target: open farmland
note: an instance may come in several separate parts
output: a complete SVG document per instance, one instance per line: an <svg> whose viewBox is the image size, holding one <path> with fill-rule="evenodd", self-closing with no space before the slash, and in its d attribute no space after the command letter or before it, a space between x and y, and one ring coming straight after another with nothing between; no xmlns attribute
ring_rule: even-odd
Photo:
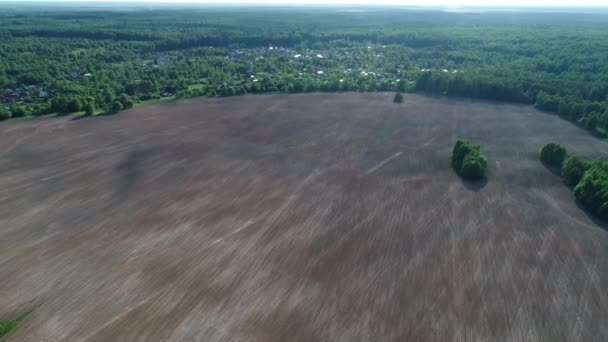
<svg viewBox="0 0 608 342"><path fill-rule="evenodd" d="M392 93L271 95L185 100L142 107L112 116L75 120L68 117L0 124L0 314L7 317L34 307L34 311L8 336L8 341L159 341L447 341L470 340L521 341L605 341L608 337L608 230L575 205L571 191L537 159L539 148L552 140L588 157L608 156L608 145L567 122L524 106L407 95L403 104L392 104ZM448 165L451 148L459 137L480 143L489 163L488 183L463 183Z"/></svg>

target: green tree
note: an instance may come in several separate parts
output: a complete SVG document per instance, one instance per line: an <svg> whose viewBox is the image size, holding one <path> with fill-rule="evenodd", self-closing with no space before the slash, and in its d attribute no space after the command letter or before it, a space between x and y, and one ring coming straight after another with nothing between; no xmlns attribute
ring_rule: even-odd
<svg viewBox="0 0 608 342"><path fill-rule="evenodd" d="M482 179L485 177L487 166L487 160L483 156L476 152L474 152L466 156L463 162L460 172L461 177L467 180L477 180Z"/></svg>
<svg viewBox="0 0 608 342"><path fill-rule="evenodd" d="M561 166L565 158L566 154L566 149L559 144L555 143L549 143L542 148L540 152L540 160L550 165L557 166Z"/></svg>
<svg viewBox="0 0 608 342"><path fill-rule="evenodd" d="M536 99L536 101L535 106L539 109L547 111L556 112L557 112L559 105L559 103L555 96L551 95L548 94L542 91L541 91L537 94Z"/></svg>
<svg viewBox="0 0 608 342"><path fill-rule="evenodd" d="M117 101L114 101L111 108L111 113L116 113L122 110L123 110L123 106L121 102Z"/></svg>
<svg viewBox="0 0 608 342"><path fill-rule="evenodd" d="M82 107L82 105L79 99L77 98L72 98L68 103L66 108L67 112L72 113L73 113L81 111Z"/></svg>
<svg viewBox="0 0 608 342"><path fill-rule="evenodd" d="M85 106L84 108L86 117L87 116L91 116L94 115L95 111L95 106L93 102L88 102Z"/></svg>
<svg viewBox="0 0 608 342"><path fill-rule="evenodd" d="M583 177L585 171L587 171L590 166L589 161L582 157L577 155L573 155L566 159L563 165L562 170L562 178L565 184L571 187L573 187L577 185Z"/></svg>
<svg viewBox="0 0 608 342"><path fill-rule="evenodd" d="M404 100L404 98L402 94L398 92L399 93L396 93L394 97L393 102L398 103L402 103Z"/></svg>
<svg viewBox="0 0 608 342"><path fill-rule="evenodd" d="M451 163L453 168L458 172L461 170L465 157L469 154L480 151L480 146L472 143L469 140L459 139L454 146L453 151L451 158Z"/></svg>
<svg viewBox="0 0 608 342"><path fill-rule="evenodd" d="M480 145L474 144L467 140L459 139L454 146L451 161L452 166L458 175L467 180L478 180L483 178L486 176L487 164L487 160L481 153Z"/></svg>
<svg viewBox="0 0 608 342"><path fill-rule="evenodd" d="M27 116L27 112L24 107L21 106L16 104L12 104L9 108L10 108L11 116L13 118L23 117Z"/></svg>
<svg viewBox="0 0 608 342"><path fill-rule="evenodd" d="M53 112L62 113L66 113L68 110L68 100L63 96L55 96L51 101L51 107L50 107Z"/></svg>
<svg viewBox="0 0 608 342"><path fill-rule="evenodd" d="M397 84L397 91L400 92L405 92L407 90L406 85L406 84L405 80L399 80L399 82Z"/></svg>
<svg viewBox="0 0 608 342"><path fill-rule="evenodd" d="M106 86L102 92L103 100L103 102L107 104L112 103L112 102L115 97L115 93L113 89L111 87L107 86Z"/></svg>
<svg viewBox="0 0 608 342"><path fill-rule="evenodd" d="M0 121L6 120L11 118L11 113L7 110L2 107L0 107Z"/></svg>
<svg viewBox="0 0 608 342"><path fill-rule="evenodd" d="M105 101L105 99L103 96L99 95L98 94L95 98L94 104L95 108L102 110L106 110L108 105Z"/></svg>
<svg viewBox="0 0 608 342"><path fill-rule="evenodd" d="M598 159L591 163L589 169L585 172L583 177L576 187L574 189L574 194L577 201L592 213L604 219L608 219L608 160Z"/></svg>
<svg viewBox="0 0 608 342"><path fill-rule="evenodd" d="M126 94L122 94L119 99L119 101L122 105L124 109L128 109L133 107L134 105L134 101Z"/></svg>

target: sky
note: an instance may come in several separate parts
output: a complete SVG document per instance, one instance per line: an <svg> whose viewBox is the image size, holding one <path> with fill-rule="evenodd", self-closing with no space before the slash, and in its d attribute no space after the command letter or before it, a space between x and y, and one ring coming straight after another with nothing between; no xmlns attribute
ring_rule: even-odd
<svg viewBox="0 0 608 342"><path fill-rule="evenodd" d="M608 0L379 0L375 1L371 0L222 0L126 0L128 1L120 0L22 0L18 2L86 2L147 3L183 3L206 4L253 4L258 3L284 5L309 4L325 5L329 4L334 5L392 5L415 6L434 6L457 7L465 7L469 6L478 7L491 7L495 6L506 7L561 7L565 6L580 7L608 6ZM15 0L0 0L0 2L15 2Z"/></svg>

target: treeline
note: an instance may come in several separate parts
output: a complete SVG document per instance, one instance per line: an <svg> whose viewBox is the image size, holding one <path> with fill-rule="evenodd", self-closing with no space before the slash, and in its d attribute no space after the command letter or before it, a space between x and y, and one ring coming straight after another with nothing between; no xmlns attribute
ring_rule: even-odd
<svg viewBox="0 0 608 342"><path fill-rule="evenodd" d="M608 161L603 159L597 159L593 161L588 161L579 156L572 156L566 162L563 169L564 180L569 184L574 186L573 190L576 199L586 210L603 219L608 219Z"/></svg>
<svg viewBox="0 0 608 342"><path fill-rule="evenodd" d="M588 160L581 156L576 155L572 155L566 158L567 153L566 148L556 143L549 143L542 148L540 154L540 159L544 162L561 168L561 173L564 183L572 189L577 202L588 211L600 218L604 219L608 219L608 160L599 158L593 161Z"/></svg>
<svg viewBox="0 0 608 342"><path fill-rule="evenodd" d="M606 85L602 85L601 87L593 88L586 97L576 97L569 95L550 95L541 91L536 98L536 107L542 110L553 112L558 114L563 118L573 122L600 137L604 138L608 138L608 104L605 100L608 89Z"/></svg>
<svg viewBox="0 0 608 342"><path fill-rule="evenodd" d="M534 82L525 77L519 78L515 77L507 83L498 78L494 78L477 74L468 74L450 75L441 71L423 73L418 77L415 90L453 96L468 97L491 100L530 104L541 110L557 114L561 117L572 122L598 136L604 138L608 138L608 104L606 100L608 92L608 82L604 83L582 85L576 89L568 89L578 83L563 85L552 93L548 93L549 82Z"/></svg>
<svg viewBox="0 0 608 342"><path fill-rule="evenodd" d="M9 31L9 35L13 37L27 37L31 36L43 38L68 38L73 39L73 38L96 39L94 40L101 39L122 40L145 41L152 41L162 38L160 37L146 34L142 34L135 32L98 31L68 30L54 29L56 30L42 29L32 29L30 30L13 30Z"/></svg>
<svg viewBox="0 0 608 342"><path fill-rule="evenodd" d="M317 9L214 9L115 12L107 11L76 11L24 12L0 21L0 117L48 114L93 105L97 112L111 110L116 102L138 102L161 97L226 96L275 92L354 91L414 91L529 104L561 116L602 137L608 137L608 17L579 14L457 14L386 9L361 14Z"/></svg>

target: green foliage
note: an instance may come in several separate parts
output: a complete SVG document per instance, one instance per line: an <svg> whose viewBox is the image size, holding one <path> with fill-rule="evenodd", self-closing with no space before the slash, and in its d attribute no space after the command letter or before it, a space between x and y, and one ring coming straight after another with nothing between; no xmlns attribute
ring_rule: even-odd
<svg viewBox="0 0 608 342"><path fill-rule="evenodd" d="M573 187L577 185L582 179L584 174L590 167L590 163L584 158L580 156L574 155L566 159L563 165L562 170L562 179L568 186Z"/></svg>
<svg viewBox="0 0 608 342"><path fill-rule="evenodd" d="M463 162L467 155L480 152L480 146L472 143L469 140L459 139L454 146L453 151L451 158L452 167L456 170L459 171L462 167Z"/></svg>
<svg viewBox="0 0 608 342"><path fill-rule="evenodd" d="M467 140L459 139L454 146L451 158L451 165L458 175L467 180L478 180L485 177L487 168L487 160L481 153L480 145L474 144Z"/></svg>
<svg viewBox="0 0 608 342"><path fill-rule="evenodd" d="M82 105L79 98L72 98L67 104L67 108L66 108L68 113L73 113L81 111L82 107Z"/></svg>
<svg viewBox="0 0 608 342"><path fill-rule="evenodd" d="M559 108L559 99L552 95L548 94L541 90L536 96L535 107L541 110L553 112L557 112Z"/></svg>
<svg viewBox="0 0 608 342"><path fill-rule="evenodd" d="M134 105L134 101L126 94L122 94L119 99L119 101L122 105L124 109L128 109L133 107Z"/></svg>
<svg viewBox="0 0 608 342"><path fill-rule="evenodd" d="M136 102L163 97L224 96L278 92L285 93L350 91L421 92L532 104L542 110L553 112L601 137L608 137L608 64L605 59L608 53L607 17L582 13L487 13L483 15L429 11L422 16L416 11L394 9L379 9L364 15L306 8L214 9L109 11L95 8L87 11L55 8L51 11L23 8L15 18L10 14L0 25L0 89L28 90L29 97L2 99L8 102L26 101L24 116L72 112L94 98L95 109L110 111L117 100L127 109Z"/></svg>
<svg viewBox="0 0 608 342"><path fill-rule="evenodd" d="M486 173L487 165L487 160L483 156L478 153L471 153L465 157L460 172L461 177L468 180L476 180L484 178Z"/></svg>
<svg viewBox="0 0 608 342"><path fill-rule="evenodd" d="M95 114L95 107L94 102L89 102L85 105L84 109L86 117L87 116L91 116Z"/></svg>
<svg viewBox="0 0 608 342"><path fill-rule="evenodd" d="M590 212L604 219L608 219L608 160L598 159L591 163L589 169L585 172L583 177L576 187L574 189L574 194L577 201Z"/></svg>
<svg viewBox="0 0 608 342"><path fill-rule="evenodd" d="M0 121L6 120L11 118L11 113L7 110L3 109L5 108L0 107Z"/></svg>
<svg viewBox="0 0 608 342"><path fill-rule="evenodd" d="M26 109L22 106L13 104L14 105L11 105L9 111L10 109L11 116L12 118L16 118L23 117L27 115L27 113Z"/></svg>
<svg viewBox="0 0 608 342"><path fill-rule="evenodd" d="M111 109L111 113L116 113L122 110L123 110L123 106L121 102L117 101L115 101L112 105Z"/></svg>
<svg viewBox="0 0 608 342"><path fill-rule="evenodd" d="M64 113L68 112L68 100L66 97L62 96L55 96L51 101L50 108L51 112Z"/></svg>
<svg viewBox="0 0 608 342"><path fill-rule="evenodd" d="M396 93L394 97L393 102L398 103L402 103L404 100L404 98L402 94L398 92L399 93Z"/></svg>
<svg viewBox="0 0 608 342"><path fill-rule="evenodd" d="M566 149L559 144L555 143L549 143L542 148L540 152L540 160L550 165L557 166L561 166L565 158L566 154Z"/></svg>
<svg viewBox="0 0 608 342"><path fill-rule="evenodd" d="M14 329L21 320L22 320L32 312L32 310L30 310L15 318L17 319L7 320L0 320L0 339L6 335Z"/></svg>
<svg viewBox="0 0 608 342"><path fill-rule="evenodd" d="M4 336L14 329L16 327L17 323L17 321L15 320L0 320L0 338Z"/></svg>

